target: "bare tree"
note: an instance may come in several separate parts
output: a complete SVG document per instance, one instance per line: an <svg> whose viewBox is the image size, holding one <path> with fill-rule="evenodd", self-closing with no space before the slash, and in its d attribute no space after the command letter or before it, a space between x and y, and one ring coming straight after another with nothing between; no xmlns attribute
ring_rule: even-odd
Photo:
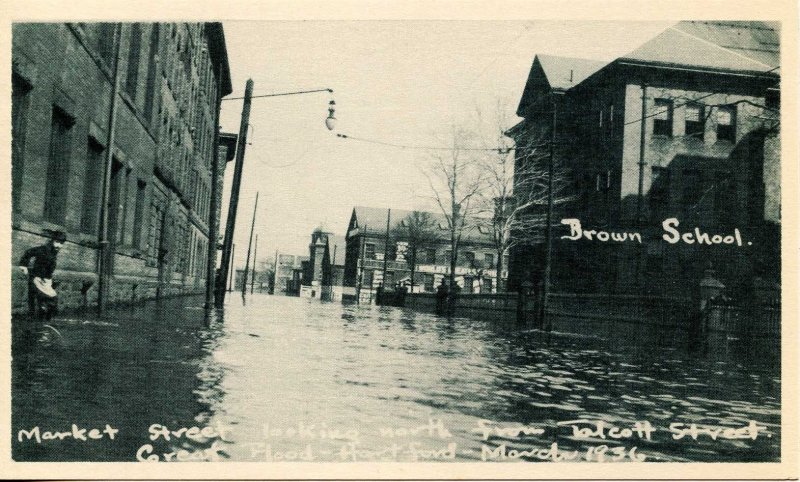
<svg viewBox="0 0 800 482"><path fill-rule="evenodd" d="M411 285L409 291L413 293L415 282L415 275L417 263L418 253L428 247L436 245L438 240L436 221L430 213L422 211L413 211L401 221L400 225L395 228L394 236L407 242L408 261L410 268Z"/></svg>
<svg viewBox="0 0 800 482"><path fill-rule="evenodd" d="M482 211L490 215L479 218L491 236L497 258L496 267L499 291L505 290L505 281L502 275L504 268L504 259L513 247L541 242L544 235L548 197L549 173L548 167L550 138L548 132L533 132L526 130L514 133L516 144L509 137L511 124L503 106L499 103L493 119L485 119L478 110L477 119L487 133L483 141L487 148L480 164L485 174L485 183L481 193ZM553 205L563 204L571 199L566 192L568 178L564 169L558 165L553 170Z"/></svg>
<svg viewBox="0 0 800 482"><path fill-rule="evenodd" d="M452 297L456 289L455 272L461 239L477 226L474 219L481 211L480 193L484 183L484 177L480 165L480 151L470 147L470 142L474 143L475 136L465 129L454 127L448 140L449 148L432 151L430 167L424 172L428 179L433 198L444 216L449 233L450 256L449 263L449 275L450 307L452 308Z"/></svg>

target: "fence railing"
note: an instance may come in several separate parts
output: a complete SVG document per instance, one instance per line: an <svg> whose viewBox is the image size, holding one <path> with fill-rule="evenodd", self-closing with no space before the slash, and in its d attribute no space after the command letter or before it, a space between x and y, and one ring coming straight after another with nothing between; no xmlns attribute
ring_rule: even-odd
<svg viewBox="0 0 800 482"><path fill-rule="evenodd" d="M750 336L779 336L781 331L781 307L780 300L773 299L751 305L743 306L736 305L727 300L711 300L705 318L707 330Z"/></svg>

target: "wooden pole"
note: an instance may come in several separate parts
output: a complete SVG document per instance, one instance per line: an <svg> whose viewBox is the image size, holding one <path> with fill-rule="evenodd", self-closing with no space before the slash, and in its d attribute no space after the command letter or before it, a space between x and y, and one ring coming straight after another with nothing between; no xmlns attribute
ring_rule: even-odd
<svg viewBox="0 0 800 482"><path fill-rule="evenodd" d="M550 332L551 327L550 323L546 319L547 308L551 274L552 256L552 227L553 203L554 149L556 140L557 116L557 105L556 94L552 94L552 126L549 150L548 175L548 205L546 219L546 249L545 270L542 291L542 298L539 323L541 327Z"/></svg>
<svg viewBox="0 0 800 482"><path fill-rule="evenodd" d="M385 237L385 243L383 264L382 281L383 291L387 290L386 283L387 265L388 259L390 231L391 209L388 209L387 216L386 228Z"/></svg>
<svg viewBox="0 0 800 482"><path fill-rule="evenodd" d="M256 272L257 274L256 267L257 254L258 238L258 234L256 234L254 249L253 262L253 266L251 278L251 294L255 293L254 292L254 288L256 277Z"/></svg>
<svg viewBox="0 0 800 482"><path fill-rule="evenodd" d="M365 243L366 231L367 225L364 226L364 231L361 235L360 244L360 257L359 255L360 265L359 267L360 271L358 277L357 302L359 305L361 297L360 294L363 286L364 266L364 257Z"/></svg>
<svg viewBox="0 0 800 482"><path fill-rule="evenodd" d="M252 220L246 260L244 270L242 282L242 296L246 296L247 287L247 283L249 271L249 267L250 257L253 239L254 226L255 222L258 201L259 193L258 191L255 200Z"/></svg>
<svg viewBox="0 0 800 482"><path fill-rule="evenodd" d="M232 269L231 268L230 273L229 282L227 291L230 292L232 291L233 275L234 270ZM229 260L229 264L232 265L235 252L235 243L232 247L231 255L231 259Z"/></svg>
<svg viewBox="0 0 800 482"><path fill-rule="evenodd" d="M248 79L246 84L236 155L235 165L230 198L223 248L221 272L221 278L226 279L230 266L231 254L239 196L245 151L247 143L247 136L253 88L254 83L252 79ZM215 301L217 307L222 307L224 303L225 292L223 287L217 287L217 294Z"/></svg>

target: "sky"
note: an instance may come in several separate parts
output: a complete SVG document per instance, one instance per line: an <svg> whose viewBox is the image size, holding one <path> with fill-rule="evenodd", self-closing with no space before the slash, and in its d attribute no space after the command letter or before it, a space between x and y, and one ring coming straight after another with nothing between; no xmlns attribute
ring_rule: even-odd
<svg viewBox="0 0 800 482"><path fill-rule="evenodd" d="M383 142L413 146L437 145L452 125L468 126L477 111L494 114L498 105L513 126L519 119L514 114L536 53L610 61L627 53L667 28L671 22L501 21L236 21L223 23L234 91L229 97L241 97L248 77L254 80L254 95L329 88L335 92L253 99L236 228L234 266L244 265L256 193L260 193L255 218L259 262L275 253L307 255L311 232L319 226L335 234L344 235L354 206L435 210L430 187L421 170L431 161L426 150L393 147L339 138L334 133ZM223 101L220 121L223 132L238 133L243 101ZM228 206L234 162L227 166L223 202L223 228ZM337 127L330 133L324 124L329 101L335 99Z"/></svg>

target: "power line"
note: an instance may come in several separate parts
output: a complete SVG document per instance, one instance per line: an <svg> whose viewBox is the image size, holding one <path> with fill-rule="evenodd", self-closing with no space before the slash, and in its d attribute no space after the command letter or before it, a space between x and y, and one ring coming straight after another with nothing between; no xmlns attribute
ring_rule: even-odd
<svg viewBox="0 0 800 482"><path fill-rule="evenodd" d="M334 91L329 88L324 88L322 89L318 89L301 91L297 91L281 93L272 94L256 95L251 96L252 99L259 98L272 97L294 95L319 92L326 92L333 93ZM244 99L244 97L227 97L222 99L223 101Z"/></svg>
<svg viewBox="0 0 800 482"><path fill-rule="evenodd" d="M498 152L505 155L515 148L513 147L501 147L487 148L465 147L454 146L454 147L429 146L419 145L410 145L394 143L372 139L363 138L336 133L336 136L343 139L347 139L367 143L374 144L403 149L426 150L433 150L452 151L456 150L471 151L489 151Z"/></svg>
<svg viewBox="0 0 800 482"><path fill-rule="evenodd" d="M699 103L700 100L710 97L721 93L717 92L713 92L691 100L672 106L672 108L678 108L690 104ZM667 108L653 113L648 115L625 123L624 125L627 125L641 122L649 118L668 112L671 109ZM765 73L764 74L772 72L781 67L779 65L761 73ZM775 110L770 108L763 106L757 106L770 110ZM703 104L706 106L712 107L720 105L711 105ZM743 102L741 101L739 102L735 102L727 105ZM752 104L752 102L747 102Z"/></svg>

